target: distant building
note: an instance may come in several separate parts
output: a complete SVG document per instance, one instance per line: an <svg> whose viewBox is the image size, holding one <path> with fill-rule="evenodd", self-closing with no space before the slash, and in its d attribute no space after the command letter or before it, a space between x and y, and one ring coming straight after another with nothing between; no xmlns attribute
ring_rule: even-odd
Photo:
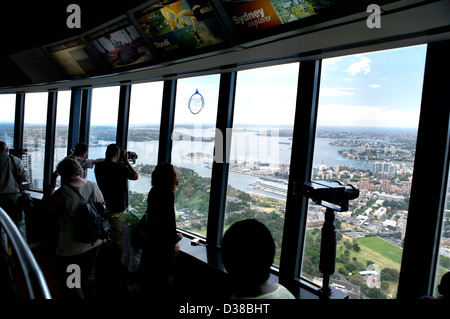
<svg viewBox="0 0 450 319"><path fill-rule="evenodd" d="M383 224L386 228L388 226L397 227L397 222L393 220L385 220L383 223Z"/></svg>
<svg viewBox="0 0 450 319"><path fill-rule="evenodd" d="M386 215L387 209L385 207L381 207L377 209L378 210L374 212L373 215L379 217L377 218L381 218L385 213Z"/></svg>
<svg viewBox="0 0 450 319"><path fill-rule="evenodd" d="M441 256L450 257L450 249L446 248L440 248L440 254Z"/></svg>
<svg viewBox="0 0 450 319"><path fill-rule="evenodd" d="M373 173L380 178L391 178L397 175L397 166L394 164L387 162L375 162L373 165Z"/></svg>
<svg viewBox="0 0 450 319"><path fill-rule="evenodd" d="M330 279L330 286L347 294L348 294L350 300L351 299L360 299L361 297L361 288L358 286L351 283L333 279ZM318 284L316 285L322 286L323 279L321 278L316 277L313 279L313 283Z"/></svg>
<svg viewBox="0 0 450 319"><path fill-rule="evenodd" d="M32 176L32 165L31 154L29 154L25 153L22 157L21 159L24 165L26 170L27 170L28 176L28 183L32 184L33 179Z"/></svg>
<svg viewBox="0 0 450 319"><path fill-rule="evenodd" d="M396 195L392 195L376 192L374 192L374 195L376 195L378 199L386 200L391 201L400 202L404 202L405 198L404 196Z"/></svg>

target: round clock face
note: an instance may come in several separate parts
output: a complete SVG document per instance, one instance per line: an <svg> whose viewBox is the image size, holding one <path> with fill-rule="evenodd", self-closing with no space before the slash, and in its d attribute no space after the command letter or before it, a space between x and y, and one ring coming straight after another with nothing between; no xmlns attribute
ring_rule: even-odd
<svg viewBox="0 0 450 319"><path fill-rule="evenodd" d="M188 103L188 107L192 114L197 114L201 111L204 106L204 101L203 96L198 92L198 88L195 93L191 96Z"/></svg>

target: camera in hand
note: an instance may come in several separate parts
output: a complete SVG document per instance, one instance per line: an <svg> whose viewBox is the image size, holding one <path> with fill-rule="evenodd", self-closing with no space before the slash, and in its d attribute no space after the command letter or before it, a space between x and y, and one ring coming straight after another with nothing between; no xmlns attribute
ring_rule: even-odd
<svg viewBox="0 0 450 319"><path fill-rule="evenodd" d="M24 158L22 157L27 155L27 149L21 148L9 148L9 154L19 158L22 159Z"/></svg>
<svg viewBox="0 0 450 319"><path fill-rule="evenodd" d="M126 151L128 158L128 160L134 164L135 164L138 157L137 153L130 151ZM126 153L123 153L123 157L125 154Z"/></svg>
<svg viewBox="0 0 450 319"><path fill-rule="evenodd" d="M334 182L318 181L312 181L304 183L294 183L294 195L302 195L312 199L317 204L342 212L348 210L348 201L359 197L359 189L355 186L351 184L343 185L338 181Z"/></svg>

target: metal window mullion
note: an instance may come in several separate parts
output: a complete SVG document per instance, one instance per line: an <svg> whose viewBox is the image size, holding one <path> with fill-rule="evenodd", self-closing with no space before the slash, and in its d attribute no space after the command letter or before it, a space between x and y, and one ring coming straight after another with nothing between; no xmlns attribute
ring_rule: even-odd
<svg viewBox="0 0 450 319"><path fill-rule="evenodd" d="M50 184L53 167L55 148L56 119L57 107L57 103L58 91L50 91L48 94L48 100L47 113L46 126L45 149L44 164L43 181L44 189Z"/></svg>
<svg viewBox="0 0 450 319"><path fill-rule="evenodd" d="M175 110L176 94L177 80L165 80L164 83L162 105L160 128L159 146L158 153L158 163L167 162L165 163L170 163L171 161L172 137L172 133L174 125L174 118Z"/></svg>
<svg viewBox="0 0 450 319"><path fill-rule="evenodd" d="M25 96L25 93L17 93L16 96L15 114L14 129L13 146L15 149L19 149L23 148L24 123Z"/></svg>
<svg viewBox="0 0 450 319"><path fill-rule="evenodd" d="M425 294L432 295L438 261L442 221L444 212L448 177L450 130L450 101L448 97L448 92L450 88L450 80L447 75L450 71L450 62L447 55L450 50L450 40L428 44L418 131L414 166L407 223L398 289L398 299L415 299Z"/></svg>
<svg viewBox="0 0 450 319"><path fill-rule="evenodd" d="M92 96L92 88L82 89L81 100L81 107L80 122L79 137L78 141L89 145L90 127L91 118Z"/></svg>
<svg viewBox="0 0 450 319"><path fill-rule="evenodd" d="M231 131L233 120L235 92L236 90L236 82L237 72L221 73L219 93L214 152L215 159L212 166L211 183L210 198L208 214L207 237L208 246L217 247L220 243L224 227L224 222L228 179L229 163L229 157L231 146Z"/></svg>
<svg viewBox="0 0 450 319"><path fill-rule="evenodd" d="M297 93L296 111L294 121L294 126L289 179L283 234L282 247L280 259L280 282L290 288L299 277L303 256L304 243L307 219L308 198L294 194L294 182L306 182L310 180L313 163L313 159L318 101L320 80L321 60L313 60L300 63Z"/></svg>
<svg viewBox="0 0 450 319"><path fill-rule="evenodd" d="M122 150L126 150L127 146L128 135L129 119L130 104L131 92L131 84L121 85L120 88L119 106L118 115L117 125L116 142L121 148Z"/></svg>
<svg viewBox="0 0 450 319"><path fill-rule="evenodd" d="M82 89L72 88L71 93L71 99L69 119L68 137L67 146L67 154L69 154L71 149L73 149L78 142L79 138L80 122L81 113Z"/></svg>

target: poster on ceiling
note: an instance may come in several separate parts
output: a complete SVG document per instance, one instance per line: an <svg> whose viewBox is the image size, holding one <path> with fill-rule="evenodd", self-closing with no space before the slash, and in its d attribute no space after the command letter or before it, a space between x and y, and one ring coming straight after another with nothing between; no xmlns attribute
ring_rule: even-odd
<svg viewBox="0 0 450 319"><path fill-rule="evenodd" d="M216 18L209 0L163 0L150 5L135 12L135 17L147 36L162 56L179 55L188 55L202 48L210 47L224 42L225 37L221 28Z"/></svg>
<svg viewBox="0 0 450 319"><path fill-rule="evenodd" d="M285 24L315 15L314 5L310 1L300 0L220 0L234 26L241 32L248 33L272 28L280 25Z"/></svg>
<svg viewBox="0 0 450 319"><path fill-rule="evenodd" d="M79 37L78 39L74 39L60 43L47 46L42 48L45 52L56 65L66 74L70 76L80 76L88 74L92 74L99 70L100 66L94 58L88 54L86 46Z"/></svg>
<svg viewBox="0 0 450 319"><path fill-rule="evenodd" d="M114 69L137 65L151 60L152 56L145 43L136 29L127 18L125 18L100 29L84 37L92 45L103 60L110 67Z"/></svg>

